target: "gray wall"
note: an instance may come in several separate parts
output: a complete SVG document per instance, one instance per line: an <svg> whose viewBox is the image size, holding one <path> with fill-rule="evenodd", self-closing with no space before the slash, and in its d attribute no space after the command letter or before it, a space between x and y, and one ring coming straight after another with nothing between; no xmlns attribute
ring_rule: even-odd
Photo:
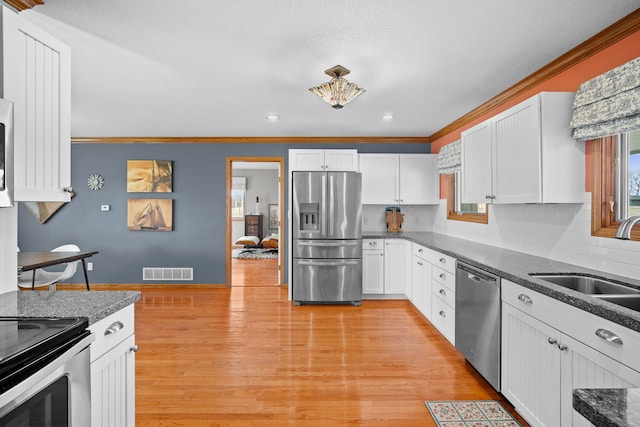
<svg viewBox="0 0 640 427"><path fill-rule="evenodd" d="M289 148L357 148L359 152L430 153L430 144L360 144L352 145L332 144L328 145L314 144L72 144L72 185L76 194L70 203L64 206L44 224L40 224L22 204L18 211L18 244L22 251L49 250L64 243L76 243L84 250L96 250L101 253L88 260L94 262L94 270L88 274L92 283L152 283L142 281L142 267L194 267L194 280L190 283L225 284L226 231L225 224L225 172L227 156L242 156L253 157L266 156L287 157ZM173 193L126 193L126 161L134 159L172 160L174 169ZM170 198L174 200L174 232L127 231L127 199L147 197ZM105 180L104 187L97 192L87 188L87 178L94 173L101 174ZM79 283L83 281L80 270L70 282ZM110 205L111 211L102 212L99 207L104 204ZM281 242L286 242L286 236L281 236Z"/></svg>

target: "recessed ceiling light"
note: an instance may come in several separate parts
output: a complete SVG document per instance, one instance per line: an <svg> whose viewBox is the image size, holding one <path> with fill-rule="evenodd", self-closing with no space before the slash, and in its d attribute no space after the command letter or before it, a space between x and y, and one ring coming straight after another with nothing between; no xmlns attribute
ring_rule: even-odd
<svg viewBox="0 0 640 427"><path fill-rule="evenodd" d="M272 121L278 121L279 119L279 115L275 114L268 114L266 117L267 120Z"/></svg>
<svg viewBox="0 0 640 427"><path fill-rule="evenodd" d="M383 115L382 116L382 120L388 121L393 120L394 116L392 113L387 113Z"/></svg>

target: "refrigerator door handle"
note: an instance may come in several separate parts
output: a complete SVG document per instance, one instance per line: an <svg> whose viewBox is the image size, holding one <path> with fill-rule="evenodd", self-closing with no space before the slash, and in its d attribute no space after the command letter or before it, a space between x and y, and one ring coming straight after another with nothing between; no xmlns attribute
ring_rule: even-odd
<svg viewBox="0 0 640 427"><path fill-rule="evenodd" d="M329 195L328 199L329 209L329 214L328 219L329 225L329 229L328 236L334 236L334 224L335 220L334 213L334 178L333 174L329 174L328 178L329 180Z"/></svg>
<svg viewBox="0 0 640 427"><path fill-rule="evenodd" d="M318 241L314 242L306 241L297 241L297 245L302 246L307 246L328 247L351 246L358 246L362 242L358 240L354 240L352 241L343 241L339 242L323 241L318 242Z"/></svg>
<svg viewBox="0 0 640 427"><path fill-rule="evenodd" d="M358 260L354 260L332 261L321 261L301 260L296 261L299 265L318 266L339 266L352 265L356 265L360 262Z"/></svg>
<svg viewBox="0 0 640 427"><path fill-rule="evenodd" d="M327 177L326 179L326 174L322 174L322 185L321 214L320 212L321 218L320 217L321 227L321 235L326 237L326 225L327 217L326 212L327 214L326 204L327 200L326 195L326 184Z"/></svg>

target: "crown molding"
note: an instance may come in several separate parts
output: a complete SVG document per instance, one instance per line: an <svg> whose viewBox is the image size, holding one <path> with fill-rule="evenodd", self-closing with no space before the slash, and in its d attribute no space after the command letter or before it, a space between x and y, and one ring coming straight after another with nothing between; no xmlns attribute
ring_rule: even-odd
<svg viewBox="0 0 640 427"><path fill-rule="evenodd" d="M608 47L640 30L640 8L628 15L564 54L509 88L469 112L428 137L430 141L434 141L471 123L490 112L497 107L514 99L526 92Z"/></svg>
<svg viewBox="0 0 640 427"><path fill-rule="evenodd" d="M365 143L369 144L376 143L427 143L431 142L429 138L425 137L373 137L356 137L72 137L71 142L75 144L165 144L180 143L203 144L258 144L262 143L277 144L315 144L319 143L328 144L358 144Z"/></svg>
<svg viewBox="0 0 640 427"><path fill-rule="evenodd" d="M38 5L44 4L44 0L2 0L7 4L14 8L18 11L20 11L32 8Z"/></svg>

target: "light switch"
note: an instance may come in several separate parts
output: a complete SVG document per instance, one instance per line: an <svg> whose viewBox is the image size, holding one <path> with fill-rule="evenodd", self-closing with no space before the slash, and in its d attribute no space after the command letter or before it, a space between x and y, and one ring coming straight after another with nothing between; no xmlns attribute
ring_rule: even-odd
<svg viewBox="0 0 640 427"><path fill-rule="evenodd" d="M110 205L101 205L101 211L109 211L110 209Z"/></svg>

